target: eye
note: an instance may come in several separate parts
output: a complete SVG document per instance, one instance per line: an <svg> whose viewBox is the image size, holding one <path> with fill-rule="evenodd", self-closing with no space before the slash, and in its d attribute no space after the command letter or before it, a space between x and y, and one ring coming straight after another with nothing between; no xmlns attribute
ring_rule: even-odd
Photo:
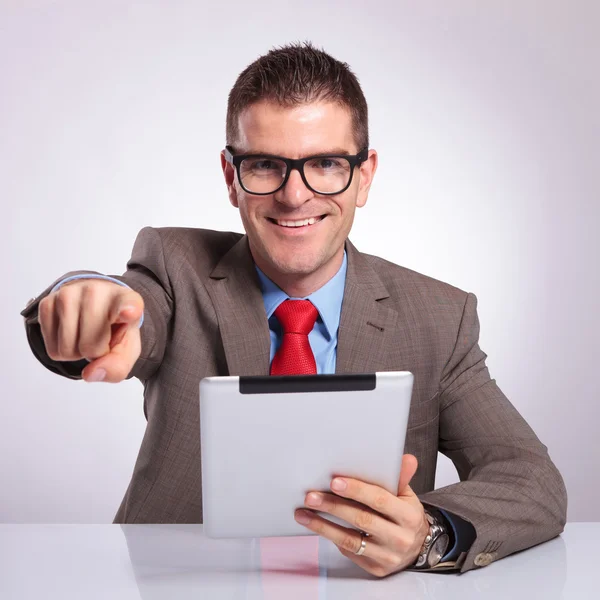
<svg viewBox="0 0 600 600"><path fill-rule="evenodd" d="M339 161L331 158L320 158L315 161L315 167L319 168L327 170L327 169L338 168L340 167Z"/></svg>
<svg viewBox="0 0 600 600"><path fill-rule="evenodd" d="M335 173L346 170L350 167L348 163L344 158L324 157L318 157L311 160L307 165L311 169L320 171L324 173Z"/></svg>
<svg viewBox="0 0 600 600"><path fill-rule="evenodd" d="M251 162L249 166L252 170L259 171L265 171L278 169L279 167L278 163L270 159L256 159Z"/></svg>

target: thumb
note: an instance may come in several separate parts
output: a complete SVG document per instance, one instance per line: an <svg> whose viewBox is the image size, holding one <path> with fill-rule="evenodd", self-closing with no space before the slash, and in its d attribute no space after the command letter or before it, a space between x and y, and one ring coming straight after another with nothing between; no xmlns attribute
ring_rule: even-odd
<svg viewBox="0 0 600 600"><path fill-rule="evenodd" d="M418 467L418 460L414 455L408 454L403 455L400 477L398 487L398 496L405 495L407 494L409 484L416 472Z"/></svg>

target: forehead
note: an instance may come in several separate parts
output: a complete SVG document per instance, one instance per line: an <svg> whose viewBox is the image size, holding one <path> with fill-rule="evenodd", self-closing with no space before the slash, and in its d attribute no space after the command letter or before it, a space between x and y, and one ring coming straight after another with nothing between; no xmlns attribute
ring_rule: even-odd
<svg viewBox="0 0 600 600"><path fill-rule="evenodd" d="M294 158L336 150L344 150L352 154L358 151L354 139L350 111L339 103L321 101L302 104L292 107L284 107L272 102L262 101L249 106L240 114L238 124L239 132L236 148L239 152L262 152Z"/></svg>

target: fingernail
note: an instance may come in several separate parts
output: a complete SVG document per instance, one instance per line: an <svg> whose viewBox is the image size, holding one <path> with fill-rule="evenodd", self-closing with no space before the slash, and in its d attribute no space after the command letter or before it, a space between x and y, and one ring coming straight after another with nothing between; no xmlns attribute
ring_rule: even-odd
<svg viewBox="0 0 600 600"><path fill-rule="evenodd" d="M295 518L297 522L303 525L306 525L310 523L311 519L310 513L307 511L302 510L298 510L295 514Z"/></svg>
<svg viewBox="0 0 600 600"><path fill-rule="evenodd" d="M313 492L312 492L307 495L306 502L307 505L315 507L322 505L322 499L321 495Z"/></svg>
<svg viewBox="0 0 600 600"><path fill-rule="evenodd" d="M331 486L334 491L343 491L347 488L347 484L346 481L340 478L336 478L332 480Z"/></svg>
<svg viewBox="0 0 600 600"><path fill-rule="evenodd" d="M99 369L94 370L87 380L89 382L98 382L103 381L106 375L106 371L101 368L97 368Z"/></svg>

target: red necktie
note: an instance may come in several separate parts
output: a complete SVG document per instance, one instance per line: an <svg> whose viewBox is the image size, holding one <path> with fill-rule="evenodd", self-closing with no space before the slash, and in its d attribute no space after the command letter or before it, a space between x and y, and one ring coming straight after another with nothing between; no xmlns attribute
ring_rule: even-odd
<svg viewBox="0 0 600 600"><path fill-rule="evenodd" d="M283 330L283 337L281 345L273 359L271 366L271 375L305 375L317 373L316 362L309 343L308 334L312 331L319 312L309 300L286 300L279 305L274 314L281 325Z"/></svg>
<svg viewBox="0 0 600 600"><path fill-rule="evenodd" d="M281 600L283 591L288 599L296 598L306 600L318 599L318 537L270 538L261 539L261 557L263 598L270 600ZM317 373L315 358L311 349L308 337L314 326L319 312L309 300L284 300L274 313L284 331L281 346L272 360L270 375L308 375ZM302 580L302 589L290 590L288 588L282 589L282 585L277 576L277 572L300 568L306 579Z"/></svg>

